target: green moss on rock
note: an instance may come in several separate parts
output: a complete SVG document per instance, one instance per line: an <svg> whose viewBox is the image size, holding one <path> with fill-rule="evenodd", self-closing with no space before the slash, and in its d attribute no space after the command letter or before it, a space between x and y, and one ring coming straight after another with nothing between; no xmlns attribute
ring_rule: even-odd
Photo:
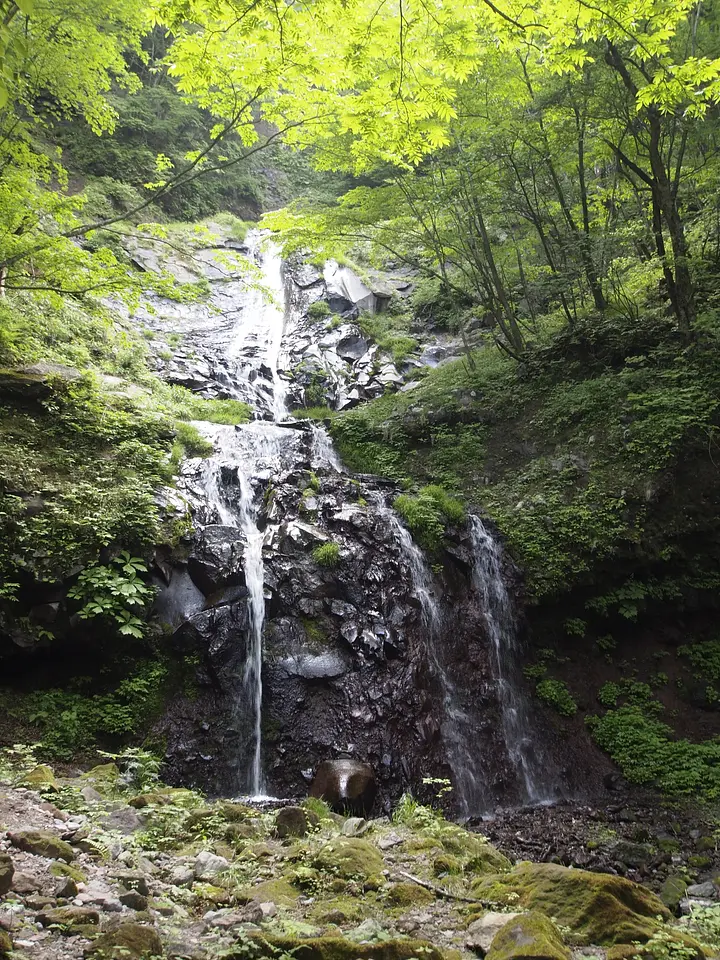
<svg viewBox="0 0 720 960"><path fill-rule="evenodd" d="M279 905L293 905L302 894L289 880L281 878L269 880L254 886L241 889L236 895L236 899L240 902L249 902L253 900L260 902L267 902L271 901Z"/></svg>
<svg viewBox="0 0 720 960"><path fill-rule="evenodd" d="M10 935L3 930L0 930L0 957L6 957L12 952L13 944Z"/></svg>
<svg viewBox="0 0 720 960"><path fill-rule="evenodd" d="M86 882L87 878L83 871L78 867L62 862L56 862L50 865L50 873L56 877L69 877L77 883L82 882Z"/></svg>
<svg viewBox="0 0 720 960"><path fill-rule="evenodd" d="M431 891L413 883L407 882L400 882L391 885L388 890L387 894L387 898L390 903L396 906L406 907L427 904L434 901L435 897Z"/></svg>
<svg viewBox="0 0 720 960"><path fill-rule="evenodd" d="M92 908L72 906L64 906L46 910L36 915L36 920L44 927L56 926L61 928L63 932L69 936L89 927L96 927L100 921L100 915L98 911Z"/></svg>
<svg viewBox="0 0 720 960"><path fill-rule="evenodd" d="M315 865L323 871L335 874L342 879L367 879L378 876L384 868L384 861L376 848L368 842L361 839L353 838L349 839L339 839L327 844L320 850L315 859Z"/></svg>
<svg viewBox="0 0 720 960"><path fill-rule="evenodd" d="M40 789L40 788L56 790L58 786L55 777L52 767L42 764L37 766L24 775L22 782L22 786L34 789Z"/></svg>
<svg viewBox="0 0 720 960"><path fill-rule="evenodd" d="M621 877L571 869L555 864L522 863L508 874L484 877L473 885L474 895L499 903L512 903L515 908L540 911L577 934L587 943L606 945L648 940L658 928L658 917L669 918L669 912L660 900L648 890Z"/></svg>
<svg viewBox="0 0 720 960"><path fill-rule="evenodd" d="M84 956L90 960L149 960L163 955L162 943L156 930L152 927L130 922L120 924L117 928L98 937L86 951Z"/></svg>
<svg viewBox="0 0 720 960"><path fill-rule="evenodd" d="M75 855L71 846L49 831L25 830L9 833L9 838L12 844L25 852L53 859L62 860L69 862L73 860Z"/></svg>
<svg viewBox="0 0 720 960"><path fill-rule="evenodd" d="M563 944L559 934L553 923L544 914L534 911L517 917L506 924L495 936L487 956L487 960L554 960L570 960L570 952Z"/></svg>
<svg viewBox="0 0 720 960"><path fill-rule="evenodd" d="M227 952L226 960L248 960L248 958L270 958L288 954L297 960L409 960L420 957L424 960L443 960L443 953L430 943L412 940L391 940L375 943L356 943L341 937L322 937L305 939L290 937L263 937L239 943L236 952Z"/></svg>
<svg viewBox="0 0 720 960"><path fill-rule="evenodd" d="M0 857L0 896L7 894L11 886L14 873L14 866L12 860L8 855L2 854Z"/></svg>

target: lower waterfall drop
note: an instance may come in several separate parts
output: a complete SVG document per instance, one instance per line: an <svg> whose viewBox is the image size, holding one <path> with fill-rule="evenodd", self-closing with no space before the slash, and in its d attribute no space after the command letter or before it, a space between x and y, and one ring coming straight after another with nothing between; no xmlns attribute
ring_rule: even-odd
<svg viewBox="0 0 720 960"><path fill-rule="evenodd" d="M498 540L492 536L478 516L472 514L469 519L474 561L473 574L473 586L480 600L481 609L491 647L494 676L499 702L505 747L511 766L522 786L525 803L539 803L549 799L540 782L539 770L541 758L531 736L531 725L527 704L520 689L518 628L515 607L504 580L502 565L502 550Z"/></svg>

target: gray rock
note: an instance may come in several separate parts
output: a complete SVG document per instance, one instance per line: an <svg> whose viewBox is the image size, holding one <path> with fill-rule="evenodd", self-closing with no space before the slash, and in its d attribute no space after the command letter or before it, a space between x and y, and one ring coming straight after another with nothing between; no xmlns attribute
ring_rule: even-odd
<svg viewBox="0 0 720 960"><path fill-rule="evenodd" d="M483 957L489 951L491 943L496 935L506 924L520 916L520 913L510 913L488 912L469 926L466 944L467 949L471 950Z"/></svg>
<svg viewBox="0 0 720 960"><path fill-rule="evenodd" d="M193 871L195 879L202 881L209 881L213 880L230 866L227 859L221 856L218 856L207 851L202 851L196 858Z"/></svg>
<svg viewBox="0 0 720 960"><path fill-rule="evenodd" d="M13 880L14 870L14 865L11 857L6 854L0 854L0 896L4 896L11 888Z"/></svg>
<svg viewBox="0 0 720 960"><path fill-rule="evenodd" d="M144 828L146 824L146 818L131 807L123 807L110 813L107 817L103 818L103 826L109 830L115 830L124 835L129 835Z"/></svg>
<svg viewBox="0 0 720 960"><path fill-rule="evenodd" d="M121 890L119 896L120 903L129 908L138 911L142 911L147 910L148 905L148 901L147 897L143 895L136 890Z"/></svg>
<svg viewBox="0 0 720 960"><path fill-rule="evenodd" d="M707 881L702 883L688 886L686 892L688 897L693 898L718 899L718 889L712 881Z"/></svg>
<svg viewBox="0 0 720 960"><path fill-rule="evenodd" d="M311 828L311 819L308 811L301 807L297 806L288 806L280 809L276 815L275 824L275 830L279 838L296 837L305 837Z"/></svg>
<svg viewBox="0 0 720 960"><path fill-rule="evenodd" d="M343 824L341 833L347 837L356 837L361 836L369 831L371 826L365 818L355 817L349 817Z"/></svg>
<svg viewBox="0 0 720 960"><path fill-rule="evenodd" d="M359 335L350 335L341 339L336 345L336 353L343 359L352 362L360 359L366 354L369 348L369 342Z"/></svg>

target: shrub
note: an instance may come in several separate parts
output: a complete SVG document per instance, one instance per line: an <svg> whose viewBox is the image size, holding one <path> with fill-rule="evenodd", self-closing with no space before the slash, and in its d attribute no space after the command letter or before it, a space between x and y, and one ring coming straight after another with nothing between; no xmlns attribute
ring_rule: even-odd
<svg viewBox="0 0 720 960"><path fill-rule="evenodd" d="M333 542L329 542L316 547L312 552L312 556L315 562L321 567L330 568L337 566L340 558L340 549L338 544Z"/></svg>
<svg viewBox="0 0 720 960"><path fill-rule="evenodd" d="M185 452L188 456L205 457L210 456L213 452L214 448L212 443L202 436L198 429L189 423L179 422L176 427L176 434L177 440L182 446Z"/></svg>
<svg viewBox="0 0 720 960"><path fill-rule="evenodd" d="M331 315L332 311L326 300L317 300L310 305L307 312L308 317L314 320L322 319Z"/></svg>
<svg viewBox="0 0 720 960"><path fill-rule="evenodd" d="M575 715L578 709L577 705L565 683L560 680L548 678L540 681L536 688L536 693L540 700L557 711L560 715L569 717Z"/></svg>
<svg viewBox="0 0 720 960"><path fill-rule="evenodd" d="M138 638L143 637L145 626L139 614L143 612L154 594L154 589L144 583L139 574L147 572L146 564L141 559L132 557L126 551L108 565L98 565L89 567L80 574L76 585L68 591L68 598L79 600L83 604L78 615L83 619L102 617L115 622L121 634Z"/></svg>
<svg viewBox="0 0 720 960"><path fill-rule="evenodd" d="M447 522L462 523L466 517L463 505L457 500L451 497L441 486L430 485L420 489L416 495L402 494L396 498L393 505L403 518L413 535L422 546L431 551L439 548Z"/></svg>

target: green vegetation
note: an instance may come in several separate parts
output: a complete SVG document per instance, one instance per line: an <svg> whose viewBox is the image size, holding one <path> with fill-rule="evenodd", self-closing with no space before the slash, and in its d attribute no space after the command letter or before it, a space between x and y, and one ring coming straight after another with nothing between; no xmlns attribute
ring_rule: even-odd
<svg viewBox="0 0 720 960"><path fill-rule="evenodd" d="M77 614L83 619L106 618L116 623L122 635L142 638L144 631L144 622L137 614L144 611L154 594L153 589L145 584L140 575L148 573L146 565L141 559L131 557L129 553L123 552L109 565L90 566L80 573L76 585L68 591L68 597L79 601L82 605Z"/></svg>
<svg viewBox="0 0 720 960"><path fill-rule="evenodd" d="M465 518L465 512L461 503L449 495L441 486L429 485L419 489L416 495L402 494L395 499L393 506L402 517L410 530L419 543L428 550L437 550L441 544L446 523L461 524Z"/></svg>
<svg viewBox="0 0 720 960"><path fill-rule="evenodd" d="M310 305L307 312L309 317L314 320L322 319L331 316L332 312L328 303L324 300L317 300Z"/></svg>
<svg viewBox="0 0 720 960"><path fill-rule="evenodd" d="M340 560L340 548L337 543L329 542L320 545L313 549L312 554L313 560L320 566L326 568L333 568L337 566Z"/></svg>
<svg viewBox="0 0 720 960"><path fill-rule="evenodd" d="M539 681L535 691L538 698L558 712L562 716L570 717L576 715L578 707L567 686L563 681L548 678Z"/></svg>

